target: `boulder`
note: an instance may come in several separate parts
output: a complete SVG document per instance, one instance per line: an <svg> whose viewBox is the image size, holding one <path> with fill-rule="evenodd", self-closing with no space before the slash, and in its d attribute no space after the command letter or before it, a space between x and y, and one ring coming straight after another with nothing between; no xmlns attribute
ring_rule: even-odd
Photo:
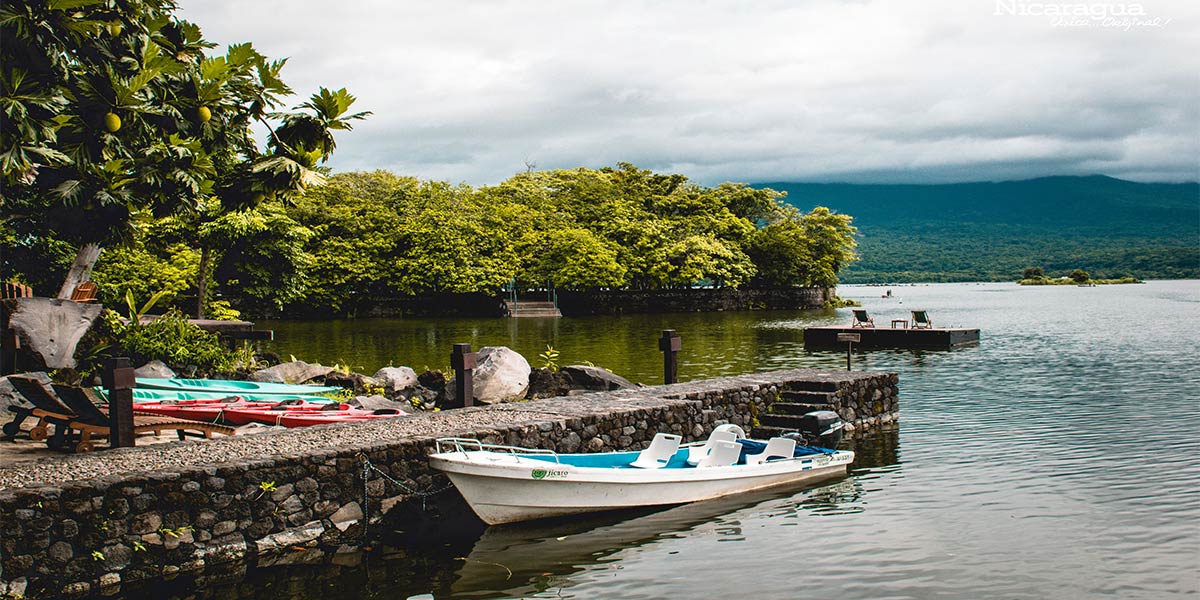
<svg viewBox="0 0 1200 600"><path fill-rule="evenodd" d="M382 384L380 381L368 376L353 372L345 373L335 370L331 370L325 377L325 384L331 386L339 386L344 388L351 389L357 394L373 394L382 389Z"/></svg>
<svg viewBox="0 0 1200 600"><path fill-rule="evenodd" d="M411 394L414 389L419 385L418 376L412 368L406 367L385 367L380 369L374 374L373 378L380 381L388 395L393 397L398 394Z"/></svg>
<svg viewBox="0 0 1200 600"><path fill-rule="evenodd" d="M473 400L479 404L491 404L516 401L524 398L529 386L531 367L524 357L509 348L501 346L481 348L478 353L477 366L473 373Z"/></svg>
<svg viewBox="0 0 1200 600"><path fill-rule="evenodd" d="M408 403L394 401L382 396L374 395L368 396L357 396L349 400L347 403L352 406L368 410L394 409L406 414L413 408Z"/></svg>
<svg viewBox="0 0 1200 600"><path fill-rule="evenodd" d="M600 367L579 365L572 365L560 368L559 374L566 382L568 389L573 390L607 391L636 388L637 386L628 380Z"/></svg>
<svg viewBox="0 0 1200 600"><path fill-rule="evenodd" d="M565 395L570 389L565 378L559 373L546 368L538 368L531 371L529 388L526 395L532 399L557 397Z"/></svg>
<svg viewBox="0 0 1200 600"><path fill-rule="evenodd" d="M418 381L420 386L435 393L442 392L447 386L447 377L441 370L426 370L418 376Z"/></svg>
<svg viewBox="0 0 1200 600"><path fill-rule="evenodd" d="M30 297L30 298L3 299L3 312L8 318L0 326L10 328L16 332L20 346L16 355L16 370L42 370L72 368L77 366L74 356L78 342L91 328L104 308L98 304L73 302L68 300L50 298Z"/></svg>
<svg viewBox="0 0 1200 600"><path fill-rule="evenodd" d="M137 378L172 378L176 377L176 373L162 361L157 360L153 360L133 370Z"/></svg>
<svg viewBox="0 0 1200 600"><path fill-rule="evenodd" d="M336 370L331 367L311 364L302 361L294 361L277 365L257 371L250 377L253 381L269 383L303 384L316 379L324 378Z"/></svg>

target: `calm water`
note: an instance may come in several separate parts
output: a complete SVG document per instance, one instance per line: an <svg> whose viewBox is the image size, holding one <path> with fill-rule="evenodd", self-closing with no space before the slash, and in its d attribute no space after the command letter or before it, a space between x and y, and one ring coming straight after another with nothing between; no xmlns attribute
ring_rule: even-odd
<svg viewBox="0 0 1200 600"><path fill-rule="evenodd" d="M882 288L846 287L840 293L861 300L879 323L927 308L935 324L980 327L984 337L978 347L942 352L879 351L856 356L856 368L901 372L900 428L865 439L851 477L816 489L794 490L561 525L490 528L466 540L409 551L390 549L349 557L347 566L259 571L238 584L244 594L305 598L1080 598L1174 598L1200 595L1200 360L1200 281L1125 286L1021 288L1010 284L951 284L892 288L896 299L881 299ZM284 353L334 360L371 368L387 363L438 366L453 342L509 345L530 356L550 343L563 352L563 364L587 360L651 384L661 376L655 340L662 328L676 328L684 337L684 379L797 366L838 367L845 355L803 352L802 327L848 320L849 310L824 313L738 313L585 319L540 323L505 321L365 321L320 326L274 323Z"/></svg>

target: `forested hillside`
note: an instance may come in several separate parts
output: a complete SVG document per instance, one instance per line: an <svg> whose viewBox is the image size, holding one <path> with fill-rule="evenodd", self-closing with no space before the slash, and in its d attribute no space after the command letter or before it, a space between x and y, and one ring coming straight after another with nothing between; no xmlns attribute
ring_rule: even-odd
<svg viewBox="0 0 1200 600"><path fill-rule="evenodd" d="M1081 267L1096 277L1132 276L1155 279L1200 277L1200 186L1196 183L1172 184L1143 184L1099 176L1081 177L1049 177L1022 181L939 185L864 185L846 184L764 183L760 186L788 193L786 201L802 210L819 205L854 216L859 232L860 260L841 273L843 282L874 282L1016 280L1026 266L1041 266L1052 276L1062 275Z"/></svg>

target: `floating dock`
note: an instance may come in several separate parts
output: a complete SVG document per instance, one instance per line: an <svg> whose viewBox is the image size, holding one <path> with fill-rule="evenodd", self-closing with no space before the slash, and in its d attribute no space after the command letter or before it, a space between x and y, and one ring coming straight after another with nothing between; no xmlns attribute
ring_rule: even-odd
<svg viewBox="0 0 1200 600"><path fill-rule="evenodd" d="M811 327L804 330L804 341L806 349L846 348L847 342L838 340L839 334L859 334L859 341L854 343L855 348L894 348L947 349L978 344L980 339L980 329L952 328L893 328Z"/></svg>

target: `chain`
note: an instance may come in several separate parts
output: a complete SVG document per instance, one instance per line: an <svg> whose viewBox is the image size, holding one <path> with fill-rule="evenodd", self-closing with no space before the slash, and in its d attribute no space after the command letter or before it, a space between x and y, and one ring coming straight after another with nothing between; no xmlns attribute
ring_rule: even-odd
<svg viewBox="0 0 1200 600"><path fill-rule="evenodd" d="M394 478L384 471L375 466L364 453L360 453L356 456L361 459L363 465L362 472L363 490L362 495L363 527L364 537L366 533L366 526L369 522L369 499L368 484L373 472L405 492L417 496L421 499L421 508L423 513L426 509L426 498L439 494L453 487L453 483L448 483L444 486L430 491L424 491L413 488Z"/></svg>

